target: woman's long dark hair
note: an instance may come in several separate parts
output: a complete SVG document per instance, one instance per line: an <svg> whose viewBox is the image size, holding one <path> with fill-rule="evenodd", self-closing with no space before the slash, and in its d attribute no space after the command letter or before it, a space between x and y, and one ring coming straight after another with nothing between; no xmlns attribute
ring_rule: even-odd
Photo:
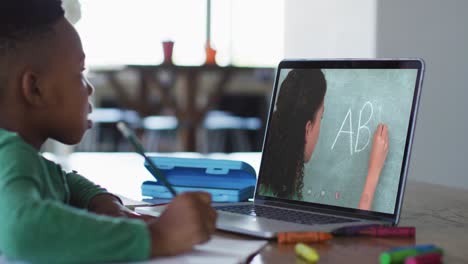
<svg viewBox="0 0 468 264"><path fill-rule="evenodd" d="M281 85L276 104L276 108L270 120L270 125L267 143L265 147L265 159L262 174L261 188L271 191L277 197L290 199L295 196L302 200L305 137L305 128L306 124L309 120L314 122L316 114L323 102L326 91L326 83L325 78L321 70L317 69L295 69L290 71Z"/></svg>

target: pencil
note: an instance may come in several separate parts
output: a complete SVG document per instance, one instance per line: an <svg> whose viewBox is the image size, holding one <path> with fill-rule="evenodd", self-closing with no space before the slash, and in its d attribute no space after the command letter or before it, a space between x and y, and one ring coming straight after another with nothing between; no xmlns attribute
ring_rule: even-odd
<svg viewBox="0 0 468 264"><path fill-rule="evenodd" d="M130 129L122 122L117 123L117 127L119 130L129 141L133 146L138 154L142 155L149 166L149 168L155 178L159 181L164 184L164 185L171 193L175 198L177 194L175 190L167 180L162 172L161 172L150 158L148 158L142 145L141 145L131 129Z"/></svg>

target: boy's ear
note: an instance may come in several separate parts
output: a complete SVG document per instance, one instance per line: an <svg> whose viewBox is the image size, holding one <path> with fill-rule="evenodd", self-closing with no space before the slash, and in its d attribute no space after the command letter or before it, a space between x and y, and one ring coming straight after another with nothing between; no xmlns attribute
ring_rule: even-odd
<svg viewBox="0 0 468 264"><path fill-rule="evenodd" d="M21 94L23 98L28 105L39 107L45 105L44 93L39 85L38 76L35 72L30 70L26 70L21 77Z"/></svg>

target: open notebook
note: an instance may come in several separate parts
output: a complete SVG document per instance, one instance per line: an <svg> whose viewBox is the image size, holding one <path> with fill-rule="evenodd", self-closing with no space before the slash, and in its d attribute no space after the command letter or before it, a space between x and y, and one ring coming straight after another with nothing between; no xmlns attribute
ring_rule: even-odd
<svg viewBox="0 0 468 264"><path fill-rule="evenodd" d="M217 263L230 264L245 263L248 258L266 245L267 241L263 240L249 240L225 238L217 236L213 236L211 240L206 243L196 246L193 251L176 256L159 258L142 262L130 262L136 264L150 264L154 263L163 264L204 264ZM0 255L0 264L28 264L24 262L8 261ZM119 264L123 264L121 261Z"/></svg>
<svg viewBox="0 0 468 264"><path fill-rule="evenodd" d="M230 264L245 263L249 257L257 252L266 245L267 241L263 240L249 240L225 238L217 236L213 236L211 240L205 244L197 245L194 250L188 253L172 257L159 258L151 261L138 262L142 264L150 264L154 263L163 264L205 264L216 263Z"/></svg>

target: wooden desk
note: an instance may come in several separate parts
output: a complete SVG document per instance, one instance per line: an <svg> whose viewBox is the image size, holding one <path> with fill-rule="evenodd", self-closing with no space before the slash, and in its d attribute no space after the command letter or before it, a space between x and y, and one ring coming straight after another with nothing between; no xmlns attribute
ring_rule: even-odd
<svg viewBox="0 0 468 264"><path fill-rule="evenodd" d="M117 77L119 71L109 70L95 71L105 75L110 83L116 94L118 99L125 108L136 110L142 116L158 114L154 112L154 102L150 102L150 89L156 89L160 96L161 104L164 108L171 109L175 114L179 122L179 133L184 151L197 151L196 132L207 112L215 106L226 89L227 85L234 75L241 73L246 73L259 74L272 81L274 69L270 68L240 67L232 66L222 67L215 65L187 66L182 66L170 64L163 64L159 65L128 65L122 70L128 70L136 72L139 76L138 97L132 99L125 88ZM206 74L212 74L217 76L217 81L209 94L205 105L199 106L197 102L200 95L200 78ZM176 99L174 92L174 88L177 80L183 81L185 105L181 101Z"/></svg>
<svg viewBox="0 0 468 264"><path fill-rule="evenodd" d="M400 226L415 226L417 235L415 239L355 238L336 238L326 243L311 244L318 252L321 258L319 263L378 263L380 253L392 247L416 244L434 244L444 249L444 263L468 263L468 191L419 182L409 181L405 193L405 197ZM271 242L259 254L253 257L251 263L295 263L296 259L292 245L286 246Z"/></svg>
<svg viewBox="0 0 468 264"><path fill-rule="evenodd" d="M321 259L319 263L378 263L378 258L381 252L395 246L418 244L434 244L444 249L445 254L444 263L468 263L468 191L420 182L409 181L406 190L400 225L409 225L417 227L417 235L415 239L352 238L336 238L326 243L312 245L319 251ZM111 191L136 199L140 194L140 185L143 180L152 178L143 167L143 159L132 153L111 153L107 154L97 153L75 153L68 160L68 166L77 170L99 184L107 187ZM288 246L280 245L271 241L261 252L253 257L250 263L297 263L292 244ZM260 157L259 153L237 153L233 154L216 154L211 157L238 159L248 161L258 171ZM247 239L253 238L222 232L218 233L230 237L243 237ZM199 156L199 154L191 153L185 153L186 156ZM173 154L179 156L182 154Z"/></svg>

